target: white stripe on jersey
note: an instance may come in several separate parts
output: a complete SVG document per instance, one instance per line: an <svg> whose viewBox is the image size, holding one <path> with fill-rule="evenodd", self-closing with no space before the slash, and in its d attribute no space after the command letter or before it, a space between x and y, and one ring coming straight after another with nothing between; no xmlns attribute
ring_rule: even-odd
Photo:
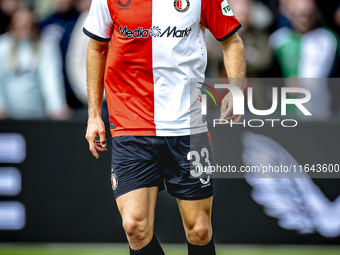
<svg viewBox="0 0 340 255"><path fill-rule="evenodd" d="M190 30L189 36L184 36L180 38L170 36L156 37L152 38L153 67L155 106L155 115L154 120L156 127L156 132L157 136L183 135L206 132L208 127L202 122L201 107L198 97L200 90L196 88L198 85L194 83L190 85L190 78L203 79L207 60L207 54L204 31L200 26L201 0L191 0L189 9L183 13L176 11L173 5L173 1L153 1L152 20L152 27L160 27L162 34L169 26L172 30L175 26L177 30ZM195 99L192 106L190 101L191 97Z"/></svg>

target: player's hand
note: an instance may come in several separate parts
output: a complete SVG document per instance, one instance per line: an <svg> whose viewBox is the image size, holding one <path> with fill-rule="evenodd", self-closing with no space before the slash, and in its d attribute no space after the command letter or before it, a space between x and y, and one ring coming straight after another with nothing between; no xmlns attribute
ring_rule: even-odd
<svg viewBox="0 0 340 255"><path fill-rule="evenodd" d="M107 151L106 147L107 143L106 144L105 130L105 126L101 118L99 117L100 118L89 119L88 122L86 135L85 137L89 144L89 149L95 158L98 160L99 156L98 152L105 152ZM98 136L100 139L99 141L95 141Z"/></svg>
<svg viewBox="0 0 340 255"><path fill-rule="evenodd" d="M221 111L221 115L220 119L223 120L228 120L226 121L232 120L233 123L237 123L241 120L242 116L243 115L233 115L233 97L230 91L223 99L222 102Z"/></svg>

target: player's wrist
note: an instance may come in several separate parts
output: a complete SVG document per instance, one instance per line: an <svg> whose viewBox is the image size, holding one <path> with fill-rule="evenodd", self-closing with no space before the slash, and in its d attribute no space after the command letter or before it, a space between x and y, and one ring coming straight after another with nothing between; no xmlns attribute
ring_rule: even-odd
<svg viewBox="0 0 340 255"><path fill-rule="evenodd" d="M88 118L89 120L91 119L95 119L93 120L100 118L101 120L101 107L89 107L88 112Z"/></svg>
<svg viewBox="0 0 340 255"><path fill-rule="evenodd" d="M88 122L92 122L100 120L102 120L101 115L100 113L92 113L90 114L89 112L88 118Z"/></svg>

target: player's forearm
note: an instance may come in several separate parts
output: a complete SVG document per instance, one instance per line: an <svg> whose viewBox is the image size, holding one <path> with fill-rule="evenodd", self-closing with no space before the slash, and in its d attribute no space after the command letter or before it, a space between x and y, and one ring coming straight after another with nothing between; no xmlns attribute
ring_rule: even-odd
<svg viewBox="0 0 340 255"><path fill-rule="evenodd" d="M107 54L108 48L108 43L104 43L96 41L91 39L89 43L87 55L87 84L88 88L89 108L88 112L89 116L89 119L95 118L101 116L101 109L103 97L104 89L104 77L106 61Z"/></svg>
<svg viewBox="0 0 340 255"><path fill-rule="evenodd" d="M222 44L223 52L224 64L226 69L230 84L234 85L238 87L243 90L244 81L246 70L245 56L243 43L240 37L236 34L226 41L221 43Z"/></svg>

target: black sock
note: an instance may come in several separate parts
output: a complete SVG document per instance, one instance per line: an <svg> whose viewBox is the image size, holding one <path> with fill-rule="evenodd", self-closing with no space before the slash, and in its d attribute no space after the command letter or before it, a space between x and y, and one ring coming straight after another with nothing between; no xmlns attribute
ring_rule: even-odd
<svg viewBox="0 0 340 255"><path fill-rule="evenodd" d="M151 241L148 245L143 248L139 250L132 250L130 247L130 255L165 255L155 235L154 235Z"/></svg>
<svg viewBox="0 0 340 255"><path fill-rule="evenodd" d="M212 237L211 241L207 244L202 246L190 244L191 243L187 242L188 244L188 255L216 255L214 242L213 237Z"/></svg>

